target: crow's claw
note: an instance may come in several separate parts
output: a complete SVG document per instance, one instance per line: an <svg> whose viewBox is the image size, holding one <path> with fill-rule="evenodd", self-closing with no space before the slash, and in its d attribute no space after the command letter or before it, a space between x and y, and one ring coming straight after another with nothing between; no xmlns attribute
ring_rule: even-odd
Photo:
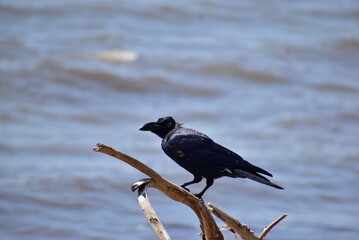
<svg viewBox="0 0 359 240"><path fill-rule="evenodd" d="M198 198L203 202L202 196L199 194L193 194Z"/></svg>
<svg viewBox="0 0 359 240"><path fill-rule="evenodd" d="M182 185L181 187L187 191L190 192L190 190L184 186Z"/></svg>

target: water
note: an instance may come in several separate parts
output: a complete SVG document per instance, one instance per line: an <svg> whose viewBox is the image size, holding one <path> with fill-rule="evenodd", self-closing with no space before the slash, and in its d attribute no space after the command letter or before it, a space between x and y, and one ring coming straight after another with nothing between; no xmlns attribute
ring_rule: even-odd
<svg viewBox="0 0 359 240"><path fill-rule="evenodd" d="M206 133L216 141L234 150L251 162L274 174L273 181L286 188L281 191L249 181L220 178L204 197L205 201L213 203L252 227L257 232L284 212L289 216L269 234L268 239L357 239L359 219L358 199L359 144L359 4L355 1L200 1L86 1L82 0L68 1L12 1L0 0L0 134L0 232L3 239L156 239L136 202L136 195L130 191L130 185L144 176L121 162L91 150L97 142L108 144L143 161L172 181L180 184L191 179L190 175L166 157L160 149L160 139L154 135L138 131L141 124L169 115L191 127ZM150 198L173 239L198 239L198 221L189 209L166 198L156 190L149 190ZM190 188L196 193L204 184ZM228 239L235 239L231 233L224 233Z"/></svg>

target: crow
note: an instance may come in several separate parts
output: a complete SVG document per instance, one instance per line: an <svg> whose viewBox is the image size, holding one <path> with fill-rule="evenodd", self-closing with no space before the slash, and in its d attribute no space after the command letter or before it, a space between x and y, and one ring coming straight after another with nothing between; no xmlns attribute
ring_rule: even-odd
<svg viewBox="0 0 359 240"><path fill-rule="evenodd" d="M206 190L212 186L215 179L225 176L235 178L247 178L279 189L283 188L271 182L265 177L259 174L263 174L272 177L272 174L259 167L253 165L234 152L218 144L206 135L193 129L181 127L183 125L178 123L170 116L166 117L160 118L155 122L150 122L144 125L139 129L142 131L149 131L159 136L162 140L161 146L164 152L179 165L188 171L194 176L193 180L185 183L180 186L189 191L186 186L200 182L204 177L206 180L206 186L201 192L195 195L201 199Z"/></svg>

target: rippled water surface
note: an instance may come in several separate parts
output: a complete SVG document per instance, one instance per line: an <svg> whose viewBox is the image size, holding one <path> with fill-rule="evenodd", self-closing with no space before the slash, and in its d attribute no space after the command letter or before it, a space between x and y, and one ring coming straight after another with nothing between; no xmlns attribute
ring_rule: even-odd
<svg viewBox="0 0 359 240"><path fill-rule="evenodd" d="M191 175L171 161L160 149L160 139L153 134L137 131L142 124L170 114L186 126L200 130L253 163L274 174L273 181L286 188L281 191L247 180L225 178L217 180L204 197L205 202L211 202L249 225L257 232L284 212L289 216L268 235L268 239L356 239L359 234L358 181L359 163L359 4L355 1L201 1L120 1L108 0L18 1L0 0L0 233L2 239L157 239L136 202L136 195L130 191L131 184L144 176L125 164L91 150L97 142L108 144L141 160L174 182L181 184L191 179ZM189 209L166 198L156 190L150 190L149 195L160 217L173 239L200 239L197 219ZM200 184L191 188L195 193L204 186ZM231 233L225 233L226 239L236 239Z"/></svg>

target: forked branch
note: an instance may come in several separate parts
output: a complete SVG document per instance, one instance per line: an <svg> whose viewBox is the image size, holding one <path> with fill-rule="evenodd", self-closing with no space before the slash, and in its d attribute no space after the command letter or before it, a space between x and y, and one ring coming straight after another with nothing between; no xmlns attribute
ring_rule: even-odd
<svg viewBox="0 0 359 240"><path fill-rule="evenodd" d="M265 227L263 231L259 237L255 236L254 232L250 229L248 225L242 223L238 220L229 215L214 205L210 203L207 204L210 206L210 211L217 217L227 224L229 228L230 229L235 232L239 234L242 238L242 239L249 240L263 240L264 238L271 229L283 219L288 215L285 214L281 215L278 219L273 222L267 227Z"/></svg>
<svg viewBox="0 0 359 240"><path fill-rule="evenodd" d="M167 180L161 176L156 172L141 162L125 154L103 144L99 143L93 150L97 152L101 152L107 154L125 162L143 173L149 176L153 181L150 186L159 190L170 198L174 200L182 203L190 207L196 214L200 222L200 226L202 230L202 238L209 240L223 240L223 236L221 232L208 209L203 201L181 187Z"/></svg>
<svg viewBox="0 0 359 240"><path fill-rule="evenodd" d="M195 213L199 219L202 232L202 239L211 240L223 240L223 236L212 216L211 212L228 225L230 229L237 233L245 240L262 240L273 227L287 216L283 215L267 227L264 230L260 236L257 238L247 225L241 223L239 220L235 219L221 210L217 207L209 203L210 209L207 208L203 201L181 187L167 180L155 171L139 161L131 157L108 146L99 143L93 150L99 152L107 154L125 162L150 177L140 180L132 185L132 191L138 190L138 196L137 200L141 207L150 224L158 236L162 240L169 240L170 238L158 217L152 207L148 199L146 191L147 187L152 187L158 189L170 198L174 200L182 203L190 207Z"/></svg>

